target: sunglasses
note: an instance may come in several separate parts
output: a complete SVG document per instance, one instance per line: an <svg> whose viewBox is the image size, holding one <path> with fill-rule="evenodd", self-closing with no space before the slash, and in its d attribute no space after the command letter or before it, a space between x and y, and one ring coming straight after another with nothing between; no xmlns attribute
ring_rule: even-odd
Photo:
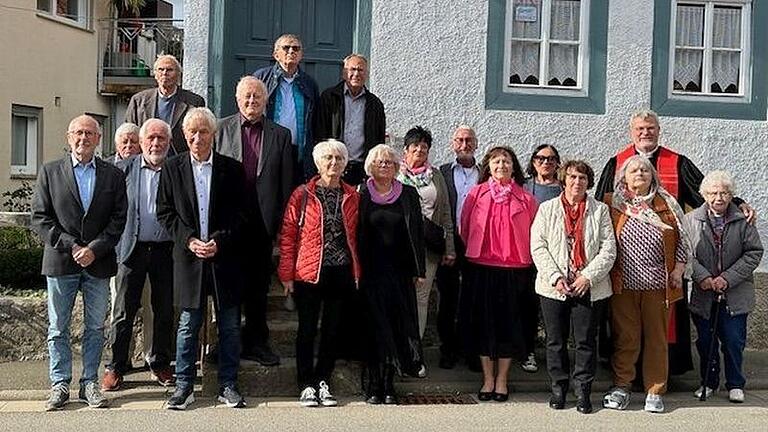
<svg viewBox="0 0 768 432"><path fill-rule="evenodd" d="M300 52L302 49L302 47L297 45L283 45L280 47L284 52L288 53L291 49L295 52Z"/></svg>
<svg viewBox="0 0 768 432"><path fill-rule="evenodd" d="M543 163L550 162L557 163L559 159L555 156L543 156L537 155L533 157L533 160L539 163Z"/></svg>

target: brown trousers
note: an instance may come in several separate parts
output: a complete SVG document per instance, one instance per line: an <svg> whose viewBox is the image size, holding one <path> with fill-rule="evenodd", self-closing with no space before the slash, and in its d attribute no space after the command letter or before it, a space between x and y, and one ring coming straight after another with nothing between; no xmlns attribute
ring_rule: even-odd
<svg viewBox="0 0 768 432"><path fill-rule="evenodd" d="M645 392L653 394L665 394L668 375L668 355L667 332L669 311L665 303L665 290L638 291L625 289L619 294L614 294L611 298L612 326L614 333L614 352L612 358L615 385L629 389L636 375L635 366L642 349L642 369Z"/></svg>

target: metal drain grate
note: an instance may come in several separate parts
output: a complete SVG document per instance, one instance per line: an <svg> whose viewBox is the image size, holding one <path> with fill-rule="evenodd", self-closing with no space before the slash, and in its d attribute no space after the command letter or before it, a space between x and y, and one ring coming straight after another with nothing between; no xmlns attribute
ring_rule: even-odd
<svg viewBox="0 0 768 432"><path fill-rule="evenodd" d="M399 397L399 404L404 405L427 405L450 404L477 404L478 402L471 396L467 394L408 394Z"/></svg>

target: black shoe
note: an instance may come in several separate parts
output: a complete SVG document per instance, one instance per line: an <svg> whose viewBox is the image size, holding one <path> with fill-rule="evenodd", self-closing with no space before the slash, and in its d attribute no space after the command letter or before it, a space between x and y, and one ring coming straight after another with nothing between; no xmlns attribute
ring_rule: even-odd
<svg viewBox="0 0 768 432"><path fill-rule="evenodd" d="M477 394L478 400L484 402L492 400L494 396L494 391L487 392L483 392L481 387Z"/></svg>
<svg viewBox="0 0 768 432"><path fill-rule="evenodd" d="M399 403L395 394L385 394L383 400L383 404L388 405L396 405Z"/></svg>
<svg viewBox="0 0 768 432"><path fill-rule="evenodd" d="M591 389L591 384L583 384L577 388L577 398L576 407L577 411L583 414L589 414L593 412L593 407L590 399Z"/></svg>
<svg viewBox="0 0 768 432"><path fill-rule="evenodd" d="M364 401L368 404L377 405L382 403L382 399L379 395L375 394L368 396L368 398Z"/></svg>
<svg viewBox="0 0 768 432"><path fill-rule="evenodd" d="M265 345L255 345L249 350L244 350L240 356L244 359L255 361L259 363L263 366L276 366L280 364L280 357L274 353L268 345L264 344Z"/></svg>
<svg viewBox="0 0 768 432"><path fill-rule="evenodd" d="M452 369L454 368L456 364L456 360L455 356L448 354L441 354L441 356L439 362L439 367L442 369Z"/></svg>
<svg viewBox="0 0 768 432"><path fill-rule="evenodd" d="M493 400L497 402L504 402L508 401L509 397L509 393L498 393L494 391L493 394Z"/></svg>
<svg viewBox="0 0 768 432"><path fill-rule="evenodd" d="M177 387L171 398L167 401L166 406L167 409L176 410L185 410L189 404L194 403L193 386L188 386L186 387Z"/></svg>
<svg viewBox="0 0 768 432"><path fill-rule="evenodd" d="M559 410L564 409L567 390L566 387L559 384L553 384L552 386L550 399L549 404L550 408Z"/></svg>

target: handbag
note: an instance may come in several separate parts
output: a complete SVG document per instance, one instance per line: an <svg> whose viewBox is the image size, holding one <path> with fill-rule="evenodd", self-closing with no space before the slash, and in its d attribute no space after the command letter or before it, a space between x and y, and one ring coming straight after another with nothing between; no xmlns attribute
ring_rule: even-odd
<svg viewBox="0 0 768 432"><path fill-rule="evenodd" d="M446 234L445 229L428 218L424 217L424 221L423 225L424 229L424 242L427 249L439 255L443 255L446 249Z"/></svg>

